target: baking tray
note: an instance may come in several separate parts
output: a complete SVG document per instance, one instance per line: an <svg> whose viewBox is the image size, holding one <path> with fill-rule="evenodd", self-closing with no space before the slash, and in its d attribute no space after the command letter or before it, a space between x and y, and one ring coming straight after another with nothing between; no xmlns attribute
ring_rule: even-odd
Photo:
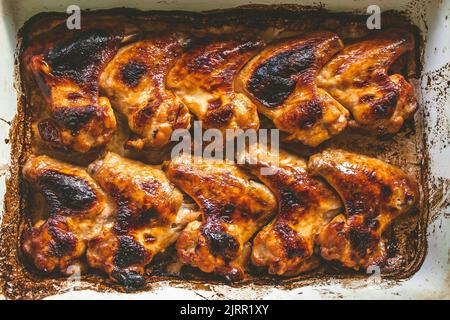
<svg viewBox="0 0 450 320"><path fill-rule="evenodd" d="M314 276L285 281L250 282L231 286L221 282L188 281L157 277L150 284L146 291L134 293L122 293L94 278L71 279L67 282L64 278L40 279L22 268L17 252L18 225L27 204L18 195L22 189L19 178L19 170L22 157L26 152L27 132L26 112L27 102L22 95L16 62L13 55L21 39L16 36L18 30L28 18L39 12L54 11L64 12L68 5L75 3L67 1L2 1L0 9L1 20L0 35L5 44L0 50L6 58L0 62L1 76L0 96L5 106L0 112L1 120L0 127L2 155L0 168L3 181L7 178L8 190L2 222L0 256L0 283L5 296L11 298L41 298L45 297L62 298L158 298L162 299L191 298L286 298L290 299L313 298L438 298L449 297L449 236L448 191L450 171L449 139L450 93L450 44L449 29L450 1L322 1L319 7L311 1L297 1L288 6L264 8L259 6L237 10L279 10L301 18L303 14L313 15L326 10L356 14L364 14L368 5L376 4L383 10L395 10L419 28L417 34L422 48L417 52L419 65L414 72L412 83L415 87L420 107L410 127L390 141L372 140L358 135L338 137L332 144L351 149L360 150L404 167L420 181L422 188L422 199L418 215L397 224L407 232L416 232L418 253L409 260L404 273L393 276L360 275L348 274ZM139 3L127 0L126 6L146 10L183 10L196 11L228 8L248 4L244 1L211 2L207 1L176 1ZM122 1L80 1L76 4L83 9L103 9L124 6ZM382 13L382 21L391 21L390 12ZM407 229L413 220L420 224L416 228ZM233 15L234 10L220 13L224 15ZM2 180L1 193L6 191ZM274 1L260 1L272 5ZM12 136L7 136L11 125Z"/></svg>

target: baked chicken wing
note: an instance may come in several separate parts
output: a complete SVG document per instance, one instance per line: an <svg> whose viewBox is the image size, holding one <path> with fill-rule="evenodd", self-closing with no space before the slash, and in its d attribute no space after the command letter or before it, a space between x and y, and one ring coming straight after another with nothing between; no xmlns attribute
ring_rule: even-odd
<svg viewBox="0 0 450 320"><path fill-rule="evenodd" d="M303 143L310 146L316 146L333 136L341 132L347 124L348 111L325 91L317 87L316 77L322 66L326 63L343 47L343 43L336 34L329 32L316 32L303 37L291 39L268 47L250 61L242 71L237 80L237 86L239 90L247 94L258 105L258 110L272 120L277 128L287 133L287 140L299 140Z"/></svg>
<svg viewBox="0 0 450 320"><path fill-rule="evenodd" d="M179 259L184 263L198 268L204 272L217 274L223 276L230 281L238 281L244 279L244 272L250 251L250 239L275 213L276 201L271 192L263 185L251 180L234 165L207 159L198 159L184 154L171 161L167 171L169 179L190 196L199 206L202 212L202 220L191 222L182 233L177 242L177 250Z"/></svg>
<svg viewBox="0 0 450 320"><path fill-rule="evenodd" d="M321 256L328 260L337 260L347 267L356 269L365 268L371 265L381 265L386 257L386 248L383 233L396 218L411 209L418 199L418 191L416 183L402 170L380 160L340 150L328 149L311 157L308 166L312 173L322 176L339 194L345 206L346 214L341 214L337 216L326 226L322 230L318 239Z"/></svg>
<svg viewBox="0 0 450 320"><path fill-rule="evenodd" d="M99 232L102 225L107 224L109 213L109 207L106 196L94 180L88 175L86 171L78 167L63 163L46 156L38 156L29 158L22 171L24 178L28 181L33 189L41 196L45 203L43 207L45 214L32 226L26 226L22 236L22 250L40 271L48 272L57 271L68 274L77 270L69 267L74 266L82 267L78 259L85 254L87 242ZM38 211L37 206L33 209Z"/></svg>
<svg viewBox="0 0 450 320"><path fill-rule="evenodd" d="M188 109L179 98L165 87L165 77L169 69L180 55L186 38L180 34L170 34L165 36L156 37L149 40L139 41L121 49L112 61L105 68L100 77L100 87L110 99L113 107L125 115L128 120L128 125L134 136L127 142L127 146L136 149L141 149L145 147L157 147L162 146L170 142L172 133L176 128L189 129L191 116Z"/></svg>
<svg viewBox="0 0 450 320"><path fill-rule="evenodd" d="M204 129L214 128L222 130L229 129L256 129L260 126L256 107L250 99L241 93L236 92L234 84L235 77L244 64L250 59L263 44L261 41L232 40L219 40L208 43L201 43L191 50L182 55L182 56L171 70L167 78L167 84L184 101L191 111L201 121Z"/></svg>
<svg viewBox="0 0 450 320"><path fill-rule="evenodd" d="M396 133L400 130L405 120L412 116L417 108L417 104L412 87L402 75L396 74L388 75L390 65L402 55L414 49L414 40L411 33L399 30L392 29L375 34L364 40L348 46L331 60L322 70L317 78L319 86L324 89L351 111L353 118L348 124L379 135Z"/></svg>
<svg viewBox="0 0 450 320"><path fill-rule="evenodd" d="M78 30L67 30L64 23L62 27L56 27L46 38L40 39L47 44L41 48L42 52L34 52L30 49L30 56L26 55L25 60L41 92L47 103L48 113L48 118L40 120L36 128L42 141L54 148L87 152L96 147L105 145L111 138L116 126L116 120L109 101L106 97L99 96L98 79L101 70L114 55L120 47L137 37L138 30L132 26L116 27L110 24ZM62 33L61 39L54 33ZM66 37L68 33L72 37Z"/></svg>
<svg viewBox="0 0 450 320"><path fill-rule="evenodd" d="M143 276L144 268L153 258L157 253L162 252L175 241L187 223L195 219L199 214L183 206L183 196L168 180L163 171L155 167L121 157L113 153L107 153L104 158L97 160L88 167L88 171L112 199L114 205L113 224L104 228L100 234L89 242L87 254L87 260L90 266L103 270L114 280L129 288L138 288L146 284Z"/></svg>
<svg viewBox="0 0 450 320"><path fill-rule="evenodd" d="M311 177L307 171L306 161L290 154L282 152L276 162L270 162L274 157L269 155L265 149L259 148L245 159L242 163L267 186L275 194L278 204L278 213L274 220L260 231L254 239L251 258L254 265L268 267L269 274L292 276L312 269L318 266L320 260L314 253L316 238L320 231L338 212L341 207L340 198L327 186L323 182Z"/></svg>

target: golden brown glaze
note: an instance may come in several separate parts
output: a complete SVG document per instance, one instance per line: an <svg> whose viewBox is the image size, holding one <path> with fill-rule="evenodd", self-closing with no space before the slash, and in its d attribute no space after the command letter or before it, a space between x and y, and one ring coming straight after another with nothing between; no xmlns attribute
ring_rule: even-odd
<svg viewBox="0 0 450 320"><path fill-rule="evenodd" d="M163 36L158 36L148 40L139 41L121 49L115 57L107 66L100 76L100 86L111 101L113 107L127 117L129 127L135 136L127 142L127 146L136 149L141 149L145 147L157 147L162 146L170 142L172 132L176 129L189 129L191 117L187 108L180 99L165 88L165 77L169 69L181 54L183 45L188 40L181 34L174 33Z"/></svg>
<svg viewBox="0 0 450 320"><path fill-rule="evenodd" d="M316 238L322 227L328 223L341 207L341 203L337 195L322 182L311 177L307 171L305 161L293 155L282 152L276 162L269 161L275 157L267 153L265 149L260 148L248 155L243 165L248 168L275 194L278 204L278 213L274 220L260 231L254 239L251 259L254 265L267 267L270 274L290 276L311 270L319 265L319 259L314 252Z"/></svg>
<svg viewBox="0 0 450 320"><path fill-rule="evenodd" d="M112 199L114 204L114 223L103 228L102 233L90 241L87 253L87 260L90 266L105 271L114 280L129 288L135 288L145 286L145 280L143 276L144 268L153 258L156 254L163 251L174 242L187 223L195 219L199 215L195 212L183 207L183 196L168 180L163 171L155 167L124 158L114 153L107 153L104 158L98 160L90 165L88 171Z"/></svg>
<svg viewBox="0 0 450 320"><path fill-rule="evenodd" d="M229 129L257 129L260 125L256 107L248 97L235 91L234 84L235 77L244 64L250 59L263 44L261 41L241 40L232 40L219 40L198 44L191 50L182 55L170 72L167 78L167 83L184 102L202 123L204 129L214 128L222 130Z"/></svg>
<svg viewBox="0 0 450 320"><path fill-rule="evenodd" d="M244 278L245 267L250 253L250 238L275 214L276 200L269 190L263 185L251 180L234 165L207 159L199 159L184 154L171 161L167 172L169 179L191 197L199 206L202 212L202 220L191 222L182 233L177 242L177 250L179 259L184 263L198 268L204 272L213 273L223 276L230 281L238 281Z"/></svg>
<svg viewBox="0 0 450 320"><path fill-rule="evenodd" d="M356 269L365 268L371 265L380 265L386 260L386 247L383 233L392 223L394 219L410 210L417 201L419 196L417 185L405 172L398 168L377 159L337 149L328 149L320 153L313 155L308 162L308 167L312 173L322 176L339 194L345 206L346 214L337 215L321 232L318 241L322 257L328 260L337 260L347 267Z"/></svg>
<svg viewBox="0 0 450 320"><path fill-rule="evenodd" d="M105 194L84 169L63 163L46 156L38 156L29 158L23 169L23 176L42 197L45 202L46 215L32 226L27 226L22 235L22 249L25 254L34 264L38 270L46 272L59 271L69 274L77 271L70 266L81 266L79 259L85 254L87 241L98 233L102 224L106 223L109 213L109 208Z"/></svg>
<svg viewBox="0 0 450 320"><path fill-rule="evenodd" d="M115 27L110 20L105 23L100 23L93 25L88 23L81 29L67 32L65 22L45 34L23 54L27 70L32 74L46 102L49 117L40 121L37 125L36 131L44 142L54 148L87 152L96 147L105 145L111 138L116 126L116 120L108 99L99 96L98 83L98 77L103 67L114 55L120 47L135 38L139 31L135 27L125 24L119 27Z"/></svg>
<svg viewBox="0 0 450 320"><path fill-rule="evenodd" d="M237 86L239 90L246 93L258 105L258 110L272 120L277 128L288 133L287 140L299 140L303 143L310 146L316 146L333 136L341 132L347 124L348 111L325 91L316 85L316 76L322 67L326 63L343 47L343 43L336 34L329 32L316 32L269 46L249 62L240 74L237 80Z"/></svg>
<svg viewBox="0 0 450 320"><path fill-rule="evenodd" d="M326 90L336 99L352 112L353 119L351 125L379 135L388 133L393 134L400 130L405 120L412 116L416 109L417 105L412 86L406 81L402 75L396 74L389 75L388 71L394 61L407 52L414 49L414 37L408 32L395 29L390 29L373 35L366 39L347 46L323 68L317 79L320 87Z"/></svg>

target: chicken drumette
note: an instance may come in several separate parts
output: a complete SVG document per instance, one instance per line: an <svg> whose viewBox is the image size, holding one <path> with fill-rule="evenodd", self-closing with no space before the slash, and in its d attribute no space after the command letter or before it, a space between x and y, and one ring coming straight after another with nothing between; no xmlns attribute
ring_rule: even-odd
<svg viewBox="0 0 450 320"><path fill-rule="evenodd" d="M182 55L170 72L167 78L167 84L179 96L202 123L204 129L214 128L222 130L229 129L256 129L260 126L256 107L250 99L243 94L236 92L234 82L236 75L243 66L256 52L264 44L260 41L225 39L196 44L194 48Z"/></svg>
<svg viewBox="0 0 450 320"><path fill-rule="evenodd" d="M277 159L263 148L259 148L246 156L242 162L244 167L249 168L276 196L278 203L278 213L274 220L260 231L253 241L252 260L254 265L268 267L269 274L292 276L312 269L318 265L319 260L314 252L316 238L322 227L328 223L338 212L341 207L341 203L338 196L327 186L322 182L310 176L306 168L306 161L293 155L282 152Z"/></svg>
<svg viewBox="0 0 450 320"><path fill-rule="evenodd" d="M394 61L407 52L414 49L414 40L412 34L401 30L393 29L377 33L364 40L357 42L346 47L329 62L322 70L317 78L319 86L327 91L345 107L349 109L354 118L348 124L379 135L388 133L392 134L398 132L406 119L412 116L416 109L417 105L412 86L406 81L402 75L396 74L389 75L388 71Z"/></svg>
<svg viewBox="0 0 450 320"><path fill-rule="evenodd" d="M177 242L178 256L182 262L198 268L204 272L213 273L223 276L230 281L236 281L244 279L244 272L250 251L250 239L264 224L268 222L275 212L276 206L276 200L270 191L263 185L251 180L234 165L207 159L199 159L186 155L182 155L171 161L167 172L169 179L190 196L199 206L202 212L202 220L191 222L182 233Z"/></svg>
<svg viewBox="0 0 450 320"><path fill-rule="evenodd" d="M162 252L175 241L185 226L197 217L198 213L183 205L183 196L168 180L163 171L158 168L135 161L124 158L113 153L107 153L104 158L98 160L89 166L88 171L112 199L114 205L113 224L104 228L98 236L89 241L87 260L90 266L100 269L109 274L111 278L130 288L136 288L145 285L145 280L143 276L144 268L153 258L157 253Z"/></svg>
<svg viewBox="0 0 450 320"><path fill-rule="evenodd" d="M328 149L311 157L308 164L309 171L323 177L339 194L345 206L346 214L341 214L337 216L326 226L322 230L318 239L321 256L328 260L337 260L347 267L356 269L365 268L371 265L381 265L386 259L386 248L383 233L396 218L411 209L418 199L418 191L416 183L402 170L377 159L336 149Z"/></svg>
<svg viewBox="0 0 450 320"><path fill-rule="evenodd" d="M287 141L298 140L307 145L315 146L341 132L347 124L348 111L325 91L316 85L316 77L321 68L343 47L343 43L336 34L329 32L318 32L295 38L271 45L251 60L242 71L237 79L237 88L248 95L258 105L258 110L272 120L277 128L287 133Z"/></svg>
<svg viewBox="0 0 450 320"><path fill-rule="evenodd" d="M45 204L41 206L36 205L34 209L34 216L42 215L34 225L27 225L22 235L22 249L26 256L32 260L37 269L46 272L59 271L68 274L78 271L70 266L82 266L78 259L84 255L88 240L98 234L103 226L108 224L110 212L107 197L94 180L81 168L63 163L46 156L38 156L29 158L23 169L23 176L30 184L33 190L43 198ZM38 213L39 208L46 212Z"/></svg>
<svg viewBox="0 0 450 320"><path fill-rule="evenodd" d="M46 118L40 120L35 130L44 142L54 148L87 152L99 146L103 146L111 139L116 127L116 120L109 101L106 97L99 96L98 79L101 70L115 54L120 47L130 42L138 36L139 30L132 25L124 23L121 27L116 26L112 20L101 20L96 25L86 22L81 30L68 31L65 22L39 37L27 50L24 54L24 60L27 68L33 76L47 104Z"/></svg>
<svg viewBox="0 0 450 320"><path fill-rule="evenodd" d="M121 49L116 56L107 66L100 77L100 87L110 99L113 107L127 117L129 127L134 136L127 142L127 146L136 149L141 149L145 147L160 147L170 142L172 132L176 129L189 129L191 117L187 108L179 98L165 87L165 78L169 69L181 55L183 46L187 40L182 34L173 33L168 35L155 37L150 40L144 40L130 45Z"/></svg>

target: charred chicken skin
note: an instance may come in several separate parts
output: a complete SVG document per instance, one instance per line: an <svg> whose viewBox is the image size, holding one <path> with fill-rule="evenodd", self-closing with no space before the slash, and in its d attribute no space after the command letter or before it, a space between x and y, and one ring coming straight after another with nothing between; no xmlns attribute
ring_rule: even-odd
<svg viewBox="0 0 450 320"><path fill-rule="evenodd" d="M277 128L287 133L287 141L298 140L309 146L316 146L333 136L341 132L347 125L348 111L325 91L317 86L316 77L322 66L326 63L343 47L343 43L336 34L329 32L318 32L302 37L292 39L269 46L250 61L242 71L237 80L237 86L239 90L247 94L258 106L258 110L272 120Z"/></svg>
<svg viewBox="0 0 450 320"><path fill-rule="evenodd" d="M107 197L94 180L88 175L86 171L78 167L63 163L46 156L38 156L29 158L23 169L23 176L42 197L45 202L46 216L38 221L32 226L26 226L22 236L22 248L24 253L34 264L38 270L45 272L60 271L67 274L77 271L69 267L74 266L82 267L78 260L85 254L87 242L99 232L102 225L107 223L109 212L109 207L107 203Z"/></svg>
<svg viewBox="0 0 450 320"><path fill-rule="evenodd" d="M69 32L60 29L65 27L65 23L51 31L46 40L46 46L38 46L25 53L25 61L41 92L46 101L49 117L39 122L37 126L37 131L42 141L54 148L87 152L99 146L103 146L111 139L116 127L116 120L109 101L106 97L99 96L98 79L101 70L114 55L121 46L136 38L139 32L135 27L126 25L122 28L115 27L110 23L90 28L88 24L84 29ZM58 38L58 33L65 35Z"/></svg>
<svg viewBox="0 0 450 320"><path fill-rule="evenodd" d="M392 64L402 55L413 50L414 46L414 40L411 33L400 30L394 29L385 31L373 35L366 39L347 46L324 67L317 78L319 86L327 91L336 99L349 109L353 117L349 125L360 128L378 135L387 134L393 134L399 131L405 120L412 116L417 108L417 104L411 84L406 81L402 75L396 74L389 75L388 71Z"/></svg>
<svg viewBox="0 0 450 320"><path fill-rule="evenodd" d="M172 132L176 129L189 129L191 116L188 109L181 100L165 88L165 77L169 69L181 54L183 46L187 39L182 34L170 34L137 42L121 49L115 57L106 67L100 77L100 87L110 99L113 107L127 117L129 127L134 135L127 143L128 148L141 149L145 147L160 147L170 142Z"/></svg>
<svg viewBox="0 0 450 320"><path fill-rule="evenodd" d="M314 253L316 238L322 227L326 225L338 212L341 207L340 199L331 189L322 182L310 176L307 170L305 161L291 154L281 153L277 163L271 163L266 150L259 148L242 162L255 175L275 194L278 204L278 213L273 221L262 229L254 238L251 258L254 265L268 267L268 273L276 275L292 276L311 270L319 265L319 257Z"/></svg>
<svg viewBox="0 0 450 320"><path fill-rule="evenodd" d="M311 172L324 178L337 192L345 205L346 213L338 215L327 225L322 230L318 239L321 256L326 259L340 261L344 266L355 269L366 268L371 265L380 265L386 260L386 247L383 233L392 223L394 219L411 209L418 199L418 191L416 183L404 172L400 169L377 159L336 149L328 149L311 157L307 166Z"/></svg>
<svg viewBox="0 0 450 320"><path fill-rule="evenodd" d="M270 191L263 185L251 180L234 165L207 159L199 159L186 155L182 155L171 161L167 171L169 179L192 198L199 206L202 213L202 220L189 223L177 241L177 250L179 259L184 263L198 268L204 272L217 274L224 277L230 281L238 281L243 279L246 265L250 254L250 239L261 227L269 221L275 212L276 206L276 200Z"/></svg>
<svg viewBox="0 0 450 320"><path fill-rule="evenodd" d="M214 128L222 130L229 129L257 129L259 125L259 119L256 106L248 97L241 93L236 92L234 84L235 78L242 67L264 44L260 41L231 40L220 40L199 44L184 54L182 56L171 70L167 78L167 84L186 104L192 113L201 121L204 129Z"/></svg>
<svg viewBox="0 0 450 320"><path fill-rule="evenodd" d="M168 180L162 170L139 162L127 159L113 153L107 153L104 158L98 160L89 166L88 171L112 199L114 206L113 224L104 227L101 233L96 237L90 240L87 255L87 260L90 266L103 270L114 280L129 288L137 288L145 285L145 280L143 276L144 268L153 258L156 254L162 252L169 246L174 243L186 224L196 218L198 214L183 205L183 196Z"/></svg>

